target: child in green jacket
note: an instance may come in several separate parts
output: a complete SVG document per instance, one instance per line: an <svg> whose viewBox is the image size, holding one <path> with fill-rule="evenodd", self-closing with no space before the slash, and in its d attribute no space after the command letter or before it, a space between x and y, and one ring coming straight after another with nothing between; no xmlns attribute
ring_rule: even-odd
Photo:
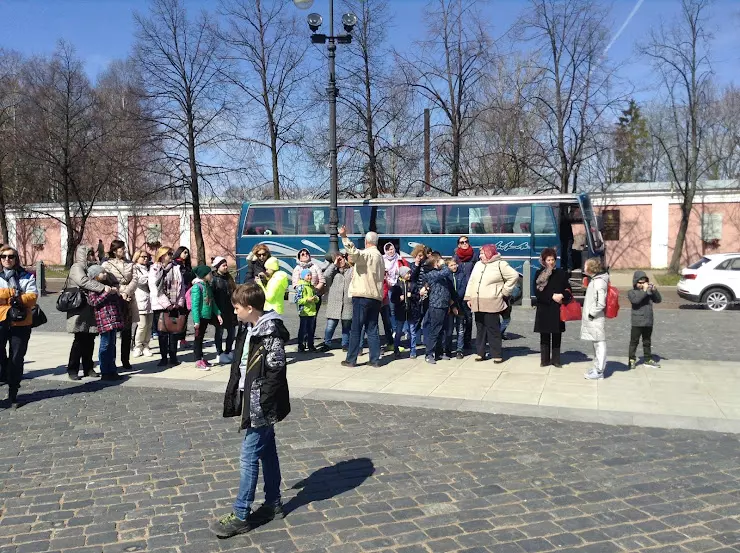
<svg viewBox="0 0 740 553"><path fill-rule="evenodd" d="M295 290L295 302L297 302L300 321L298 337L298 351L316 351L314 344L314 338L315 332L319 298L315 293L311 280L311 271L305 268L300 274L300 279Z"/></svg>
<svg viewBox="0 0 740 553"><path fill-rule="evenodd" d="M219 324L224 324L218 306L214 300L213 291L210 283L211 279L211 267L199 264L194 270L196 277L193 281L190 291L191 299L191 306L195 333L194 352L197 370L210 371L210 364L203 357L203 340L209 323L213 324L213 318L217 319Z"/></svg>

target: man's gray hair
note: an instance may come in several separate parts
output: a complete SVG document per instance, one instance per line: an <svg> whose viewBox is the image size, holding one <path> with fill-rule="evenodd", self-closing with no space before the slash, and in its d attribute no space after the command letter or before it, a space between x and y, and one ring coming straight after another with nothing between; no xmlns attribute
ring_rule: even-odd
<svg viewBox="0 0 740 553"><path fill-rule="evenodd" d="M376 245L377 247L379 237L377 233L372 231L371 231L366 234L365 239L365 243L368 244Z"/></svg>

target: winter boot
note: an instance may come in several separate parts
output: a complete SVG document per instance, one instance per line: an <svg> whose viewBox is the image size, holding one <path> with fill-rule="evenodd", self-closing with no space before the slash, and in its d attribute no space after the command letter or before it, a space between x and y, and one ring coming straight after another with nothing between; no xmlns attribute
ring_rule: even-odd
<svg viewBox="0 0 740 553"><path fill-rule="evenodd" d="M540 366L543 367L549 366L551 364L550 347L544 344L541 344L541 361Z"/></svg>
<svg viewBox="0 0 740 553"><path fill-rule="evenodd" d="M563 368L562 367L560 356L560 348L553 348L552 351L552 355L551 362L552 366L559 368Z"/></svg>

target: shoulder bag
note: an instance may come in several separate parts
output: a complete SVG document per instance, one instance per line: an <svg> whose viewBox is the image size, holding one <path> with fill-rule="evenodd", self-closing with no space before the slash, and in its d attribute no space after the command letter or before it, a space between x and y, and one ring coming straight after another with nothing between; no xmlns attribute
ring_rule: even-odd
<svg viewBox="0 0 740 553"><path fill-rule="evenodd" d="M61 312L71 312L81 309L86 303L86 297L82 289L78 287L68 287L69 275L65 281L65 286L59 294L56 304L56 309Z"/></svg>

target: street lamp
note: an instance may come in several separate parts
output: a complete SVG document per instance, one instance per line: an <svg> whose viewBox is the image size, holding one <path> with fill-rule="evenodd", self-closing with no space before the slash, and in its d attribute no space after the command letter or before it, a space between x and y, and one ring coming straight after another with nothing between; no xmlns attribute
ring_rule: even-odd
<svg viewBox="0 0 740 553"><path fill-rule="evenodd" d="M352 39L351 33L358 20L357 16L352 13L347 13L342 16L342 23L346 34L334 36L334 0L329 0L329 35L318 33L323 21L321 14L313 13L308 15L307 22L312 33L311 42L315 44L327 44L329 64L329 83L327 89L329 101L329 143L331 170L330 187L329 240L328 255L339 253L338 232L338 211L337 207L338 191L336 117L336 106L338 91L336 85L335 64L336 44L350 44ZM313 0L292 0L298 9L309 9L313 4Z"/></svg>

